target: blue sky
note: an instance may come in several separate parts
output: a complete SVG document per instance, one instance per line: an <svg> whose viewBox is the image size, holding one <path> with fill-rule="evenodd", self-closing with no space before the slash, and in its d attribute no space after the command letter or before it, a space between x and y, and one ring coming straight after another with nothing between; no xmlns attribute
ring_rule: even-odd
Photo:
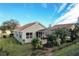
<svg viewBox="0 0 79 59"><path fill-rule="evenodd" d="M59 18L64 15L68 12L73 8L74 8L75 4L71 3L0 3L0 26L2 22L7 20L14 19L19 21L21 25L27 24L28 23L37 21L41 23L46 26L48 26L50 24L54 24L57 20Z"/></svg>

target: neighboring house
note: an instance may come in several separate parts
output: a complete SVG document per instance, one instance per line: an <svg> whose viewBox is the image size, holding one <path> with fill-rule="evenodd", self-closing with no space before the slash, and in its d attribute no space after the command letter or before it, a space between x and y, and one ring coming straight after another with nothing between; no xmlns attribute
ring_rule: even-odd
<svg viewBox="0 0 79 59"><path fill-rule="evenodd" d="M70 23L72 24L62 24L56 25L51 28L52 31L58 29L62 28L71 29L73 30L75 27L75 23Z"/></svg>
<svg viewBox="0 0 79 59"><path fill-rule="evenodd" d="M73 24L62 24L56 25L51 28L51 31L54 31L58 29L65 28L71 30L69 29L74 30L75 26L75 23L71 23ZM68 40L70 40L70 34L65 38Z"/></svg>
<svg viewBox="0 0 79 59"><path fill-rule="evenodd" d="M41 40L41 36L45 33L38 33L39 30L46 29L43 25L38 22L32 22L34 23L30 23L15 29L14 32L14 36L19 42L24 43L30 43L31 42L33 38L39 37Z"/></svg>
<svg viewBox="0 0 79 59"><path fill-rule="evenodd" d="M3 34L2 30L0 30L0 38L4 36L8 36L7 37L11 34L10 30L6 30Z"/></svg>
<svg viewBox="0 0 79 59"><path fill-rule="evenodd" d="M6 35L10 35L11 33L11 31L9 30L4 31L6 32Z"/></svg>

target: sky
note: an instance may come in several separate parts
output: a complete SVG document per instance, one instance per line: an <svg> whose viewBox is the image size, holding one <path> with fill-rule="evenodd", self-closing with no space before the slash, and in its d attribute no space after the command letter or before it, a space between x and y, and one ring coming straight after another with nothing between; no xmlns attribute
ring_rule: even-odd
<svg viewBox="0 0 79 59"><path fill-rule="evenodd" d="M77 4L73 7L75 8L73 8L63 16L60 17L54 22L58 24L62 24L73 23L78 23L79 21L79 4Z"/></svg>
<svg viewBox="0 0 79 59"><path fill-rule="evenodd" d="M18 21L20 21L18 22L22 25L33 22L39 22L45 26L48 27L50 23L51 24L54 25L60 23L64 21L65 23L64 19L65 20L69 17L71 17L72 13L73 11L71 10L75 10L74 9L75 8L76 10L78 7L78 5L76 8L75 7L77 4L71 3L0 3L0 26L2 23L3 22L7 20L14 19ZM70 13L71 13L71 15L69 15ZM71 11L72 11L72 12L69 12Z"/></svg>

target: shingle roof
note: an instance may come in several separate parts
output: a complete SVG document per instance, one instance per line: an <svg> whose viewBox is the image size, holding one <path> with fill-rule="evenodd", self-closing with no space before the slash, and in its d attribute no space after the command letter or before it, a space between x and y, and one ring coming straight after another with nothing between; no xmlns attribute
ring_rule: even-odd
<svg viewBox="0 0 79 59"><path fill-rule="evenodd" d="M20 27L22 26L19 24L17 25L16 25L15 29L19 28Z"/></svg>
<svg viewBox="0 0 79 59"><path fill-rule="evenodd" d="M58 29L63 27L68 29L71 28L72 25L74 25L74 23L72 24L62 24L53 26L51 29L52 30Z"/></svg>
<svg viewBox="0 0 79 59"><path fill-rule="evenodd" d="M34 23L30 23L25 25L18 28L16 29L20 31L21 31L37 23L44 27L43 25L37 22L32 22Z"/></svg>
<svg viewBox="0 0 79 59"><path fill-rule="evenodd" d="M25 25L24 25L16 29L20 31L24 30L24 29L29 27L33 25L34 24L36 23L30 23Z"/></svg>

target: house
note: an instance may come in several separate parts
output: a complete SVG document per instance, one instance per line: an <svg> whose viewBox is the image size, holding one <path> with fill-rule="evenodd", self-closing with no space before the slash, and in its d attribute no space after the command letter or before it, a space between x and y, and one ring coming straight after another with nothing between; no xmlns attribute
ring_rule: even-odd
<svg viewBox="0 0 79 59"><path fill-rule="evenodd" d="M19 42L24 43L29 43L33 40L32 39L37 37L41 39L41 38L44 33L38 33L39 30L45 29L47 28L38 22L32 22L34 23L30 23L20 27L16 28L13 33L14 33L14 36Z"/></svg>
<svg viewBox="0 0 79 59"><path fill-rule="evenodd" d="M4 31L6 32L6 35L10 35L11 33L11 31L9 30Z"/></svg>
<svg viewBox="0 0 79 59"><path fill-rule="evenodd" d="M71 29L73 30L75 27L75 23L70 23L72 24L62 24L56 25L51 28L52 31L58 29L62 28Z"/></svg>
<svg viewBox="0 0 79 59"><path fill-rule="evenodd" d="M2 30L0 30L0 38L5 37L3 36L9 37L10 33L11 34L10 30L5 30L4 34Z"/></svg>
<svg viewBox="0 0 79 59"><path fill-rule="evenodd" d="M62 24L56 25L51 28L51 32L55 31L55 30L63 28L67 29L71 30L69 29L74 30L75 26L76 23L71 23L69 24ZM71 37L70 36L72 35L68 34L70 35L66 36L66 40L70 41ZM73 34L74 38L76 37L74 36Z"/></svg>

